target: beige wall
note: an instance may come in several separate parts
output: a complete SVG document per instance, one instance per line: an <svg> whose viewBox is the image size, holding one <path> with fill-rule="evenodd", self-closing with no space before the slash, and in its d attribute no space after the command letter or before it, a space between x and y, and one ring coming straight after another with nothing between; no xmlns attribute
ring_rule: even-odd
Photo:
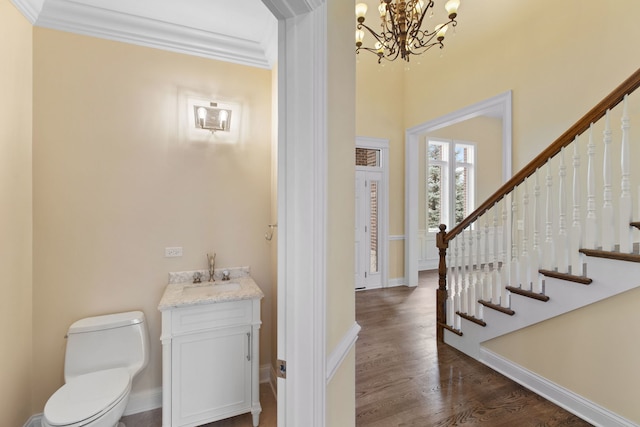
<svg viewBox="0 0 640 427"><path fill-rule="evenodd" d="M168 272L206 268L205 252L216 251L218 267L250 265L255 279L265 293L261 339L261 364L270 363L271 264L269 243L263 238L267 223L271 223L271 71L259 69L39 28L34 28L34 122L33 126L34 258L34 373L39 382L34 389L34 410L41 411L48 396L63 383L64 333L71 322L85 316L140 308L147 316L151 340L151 363L134 384L134 392L161 386L160 315L156 308L166 284ZM232 101L242 104L242 117L234 123L241 125L241 137L238 144L192 143L185 138L185 94L209 95L213 100ZM164 258L164 247L183 246L184 257Z"/></svg>
<svg viewBox="0 0 640 427"><path fill-rule="evenodd" d="M331 353L343 338L355 321L354 262L354 249L355 195L354 191L355 173L355 68L352 47L342 41L352 37L352 4L339 0L327 0L328 59L327 64L327 101L329 108L327 114L328 136L327 211L327 277L327 354ZM346 358L328 386L327 393L327 425L351 426L355 424L355 359L352 355Z"/></svg>
<svg viewBox="0 0 640 427"><path fill-rule="evenodd" d="M8 0L0 0L0 56L2 60L0 71L0 110L1 123L0 128L0 268L2 275L0 285L0 325L0 340L2 347L0 354L0 426L19 426L24 424L31 414L32 344L32 172L31 159L32 95L32 29L30 24Z"/></svg>
<svg viewBox="0 0 640 427"><path fill-rule="evenodd" d="M640 322L640 289L635 289L587 307L493 340L485 344L487 348L568 389L636 423L640 423L640 408L638 404L638 385L640 381L640 372L635 361L640 353L640 343L636 329Z"/></svg>
<svg viewBox="0 0 640 427"><path fill-rule="evenodd" d="M640 27L636 24L640 11L640 3L634 0L615 0L607 8L587 7L579 0L562 1L544 0L536 2L463 2L460 7L459 24L454 37L448 36L443 54L429 53L403 74L404 96L400 97L389 87L397 84L388 66L378 72L377 85L373 84L375 71L363 67L364 55L358 65L357 132L366 136L383 137L390 132L400 136L402 130L442 116L509 90L513 90L513 160L515 173L639 67L635 53L640 47ZM628 347L629 337L623 328L610 328L604 333L593 327L595 312L602 319L615 315L618 324L629 325L638 323L633 310L617 311L622 298L615 298L502 338L493 347L499 353L530 370L543 374L554 381L638 422L640 417L629 397L638 395L628 386L633 383L614 370L611 376L605 375L612 367L601 351L593 352L591 348L608 349L626 367L629 379L637 379L640 368L625 362L637 356L637 349ZM382 127L371 118L376 110L381 113L402 111L403 126L399 129L392 125ZM532 360L541 348L551 348L562 363L543 363L541 359ZM392 185L390 201L404 206L403 188ZM637 307L640 303L640 292L625 293L625 302ZM405 156L401 140L395 151L396 156ZM566 354L581 355L568 361ZM392 176L400 176L401 171L392 171ZM391 221L403 221L401 216Z"/></svg>

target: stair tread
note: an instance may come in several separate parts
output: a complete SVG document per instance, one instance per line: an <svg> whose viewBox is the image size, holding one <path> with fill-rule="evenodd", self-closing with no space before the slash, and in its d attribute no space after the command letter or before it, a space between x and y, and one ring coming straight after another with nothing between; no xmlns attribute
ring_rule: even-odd
<svg viewBox="0 0 640 427"><path fill-rule="evenodd" d="M450 326L444 323L438 322L438 326L439 326L459 336L463 336L463 332Z"/></svg>
<svg viewBox="0 0 640 427"><path fill-rule="evenodd" d="M549 300L550 298L546 295L537 293L520 288L515 287L511 286L506 286L506 289L513 293L530 298L545 302Z"/></svg>
<svg viewBox="0 0 640 427"><path fill-rule="evenodd" d="M619 260L623 261L636 262L640 262L640 254L636 253L623 253L612 251L607 251L596 249L581 249L578 251L588 256Z"/></svg>
<svg viewBox="0 0 640 427"><path fill-rule="evenodd" d="M508 315L512 316L516 313L512 309L500 306L501 305L494 304L488 301L480 300L478 300L479 303L486 307L490 308Z"/></svg>
<svg viewBox="0 0 640 427"><path fill-rule="evenodd" d="M592 283L592 279L584 276L579 276L566 273L561 273L556 271L540 269L539 273L545 276L552 277L564 280L570 281L587 285Z"/></svg>
<svg viewBox="0 0 640 427"><path fill-rule="evenodd" d="M456 310L456 314L461 317L467 320L479 325L485 328L487 324L483 320L467 314L461 312Z"/></svg>

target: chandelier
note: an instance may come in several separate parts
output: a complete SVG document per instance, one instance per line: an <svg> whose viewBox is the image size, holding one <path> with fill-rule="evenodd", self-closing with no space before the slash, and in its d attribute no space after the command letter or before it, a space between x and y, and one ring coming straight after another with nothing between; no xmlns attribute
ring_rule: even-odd
<svg viewBox="0 0 640 427"><path fill-rule="evenodd" d="M355 36L357 53L364 49L378 55L378 64L384 59L392 61L400 57L408 62L411 55L420 55L436 45L442 48L445 34L448 27L457 25L456 19L460 0L448 0L445 6L449 20L429 28L426 24L423 29L423 20L430 8L432 17L435 4L434 0L380 0L379 11L381 22L381 32L378 33L364 23L368 6L363 2L356 5L357 28ZM373 47L366 47L362 45L365 34L364 28L376 39Z"/></svg>

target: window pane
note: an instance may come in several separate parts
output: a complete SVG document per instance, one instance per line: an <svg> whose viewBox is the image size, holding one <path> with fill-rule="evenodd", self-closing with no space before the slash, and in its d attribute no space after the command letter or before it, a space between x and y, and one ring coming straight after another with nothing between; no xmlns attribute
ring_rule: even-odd
<svg viewBox="0 0 640 427"><path fill-rule="evenodd" d="M429 142L428 147L428 158L431 160L443 160L443 148L441 144L438 144L433 142Z"/></svg>
<svg viewBox="0 0 640 427"><path fill-rule="evenodd" d="M441 187L442 189L443 177L442 178L443 167L436 165L430 165L428 169L427 188L427 203L428 227L430 230L438 228L441 222L442 196Z"/></svg>
<svg viewBox="0 0 640 427"><path fill-rule="evenodd" d="M380 167L380 150L374 149L361 148L357 147L356 150L356 166Z"/></svg>
<svg viewBox="0 0 640 427"><path fill-rule="evenodd" d="M378 181L370 181L370 269L370 273L378 273Z"/></svg>
<svg viewBox="0 0 640 427"><path fill-rule="evenodd" d="M456 167L455 186L455 224L460 223L468 214L467 210L468 202L468 185L469 171L463 167Z"/></svg>

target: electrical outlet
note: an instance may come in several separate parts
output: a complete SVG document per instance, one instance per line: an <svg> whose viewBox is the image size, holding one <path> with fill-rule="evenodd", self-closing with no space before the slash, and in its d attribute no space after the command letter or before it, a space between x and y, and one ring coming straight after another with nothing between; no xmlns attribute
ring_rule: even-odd
<svg viewBox="0 0 640 427"><path fill-rule="evenodd" d="M165 257L181 257L183 254L183 248L181 247L166 247L165 250Z"/></svg>

